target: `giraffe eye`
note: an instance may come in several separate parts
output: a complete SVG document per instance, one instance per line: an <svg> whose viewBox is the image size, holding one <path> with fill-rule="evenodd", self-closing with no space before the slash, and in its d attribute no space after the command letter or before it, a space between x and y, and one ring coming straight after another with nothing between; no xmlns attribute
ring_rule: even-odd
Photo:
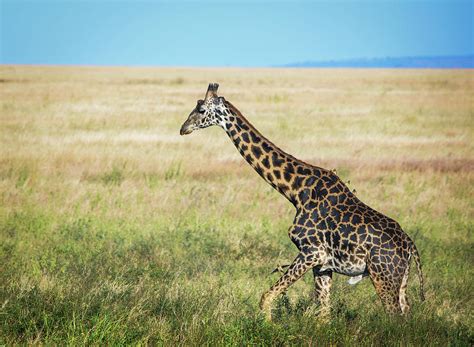
<svg viewBox="0 0 474 347"><path fill-rule="evenodd" d="M204 114L205 112L205 110L203 109L198 109L198 111L200 114Z"/></svg>

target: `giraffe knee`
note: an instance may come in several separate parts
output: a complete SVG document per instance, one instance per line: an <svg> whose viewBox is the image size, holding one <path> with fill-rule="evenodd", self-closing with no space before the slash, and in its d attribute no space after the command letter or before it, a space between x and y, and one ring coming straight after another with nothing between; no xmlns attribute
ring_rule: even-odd
<svg viewBox="0 0 474 347"><path fill-rule="evenodd" d="M259 305L260 309L264 310L263 309L268 306L270 300L269 299L268 294L266 291L261 297Z"/></svg>

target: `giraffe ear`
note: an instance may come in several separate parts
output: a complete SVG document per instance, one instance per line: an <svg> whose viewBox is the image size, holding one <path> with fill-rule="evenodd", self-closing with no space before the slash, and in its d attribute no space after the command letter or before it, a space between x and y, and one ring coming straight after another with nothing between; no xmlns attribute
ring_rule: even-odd
<svg viewBox="0 0 474 347"><path fill-rule="evenodd" d="M212 97L218 96L217 95L217 90L219 86L219 84L217 83L210 83L207 90L205 98L206 100Z"/></svg>

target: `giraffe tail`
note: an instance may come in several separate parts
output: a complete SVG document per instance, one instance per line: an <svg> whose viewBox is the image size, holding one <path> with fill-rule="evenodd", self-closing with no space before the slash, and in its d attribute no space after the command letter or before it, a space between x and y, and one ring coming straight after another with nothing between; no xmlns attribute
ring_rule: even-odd
<svg viewBox="0 0 474 347"><path fill-rule="evenodd" d="M419 278L420 290L420 300L423 301L425 300L424 289L424 282L422 270L421 261L420 256L416 247L414 243L412 243L412 255L417 268L418 278Z"/></svg>

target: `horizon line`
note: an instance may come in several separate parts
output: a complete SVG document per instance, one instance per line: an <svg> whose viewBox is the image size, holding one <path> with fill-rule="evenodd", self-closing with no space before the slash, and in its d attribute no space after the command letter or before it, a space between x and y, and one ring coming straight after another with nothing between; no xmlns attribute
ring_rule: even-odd
<svg viewBox="0 0 474 347"><path fill-rule="evenodd" d="M118 67L145 68L200 68L205 69L222 68L257 69L266 68L271 69L294 68L302 69L305 68L316 68L327 69L331 68L344 69L448 69L474 69L474 54L462 54L460 55L434 55L400 56L368 57L361 57L338 59L312 60L303 60L296 62L287 63L275 65L233 65L229 64L223 65L194 65L128 64L102 64L88 63L84 64L64 63L26 63L0 62L0 66L25 66L48 67ZM432 64L409 66L410 60L413 65L415 60L429 60L440 63L445 62L450 59L463 59L465 66L436 66ZM406 66L399 65L404 59ZM380 62L389 62L381 67ZM398 60L398 66L393 62Z"/></svg>

